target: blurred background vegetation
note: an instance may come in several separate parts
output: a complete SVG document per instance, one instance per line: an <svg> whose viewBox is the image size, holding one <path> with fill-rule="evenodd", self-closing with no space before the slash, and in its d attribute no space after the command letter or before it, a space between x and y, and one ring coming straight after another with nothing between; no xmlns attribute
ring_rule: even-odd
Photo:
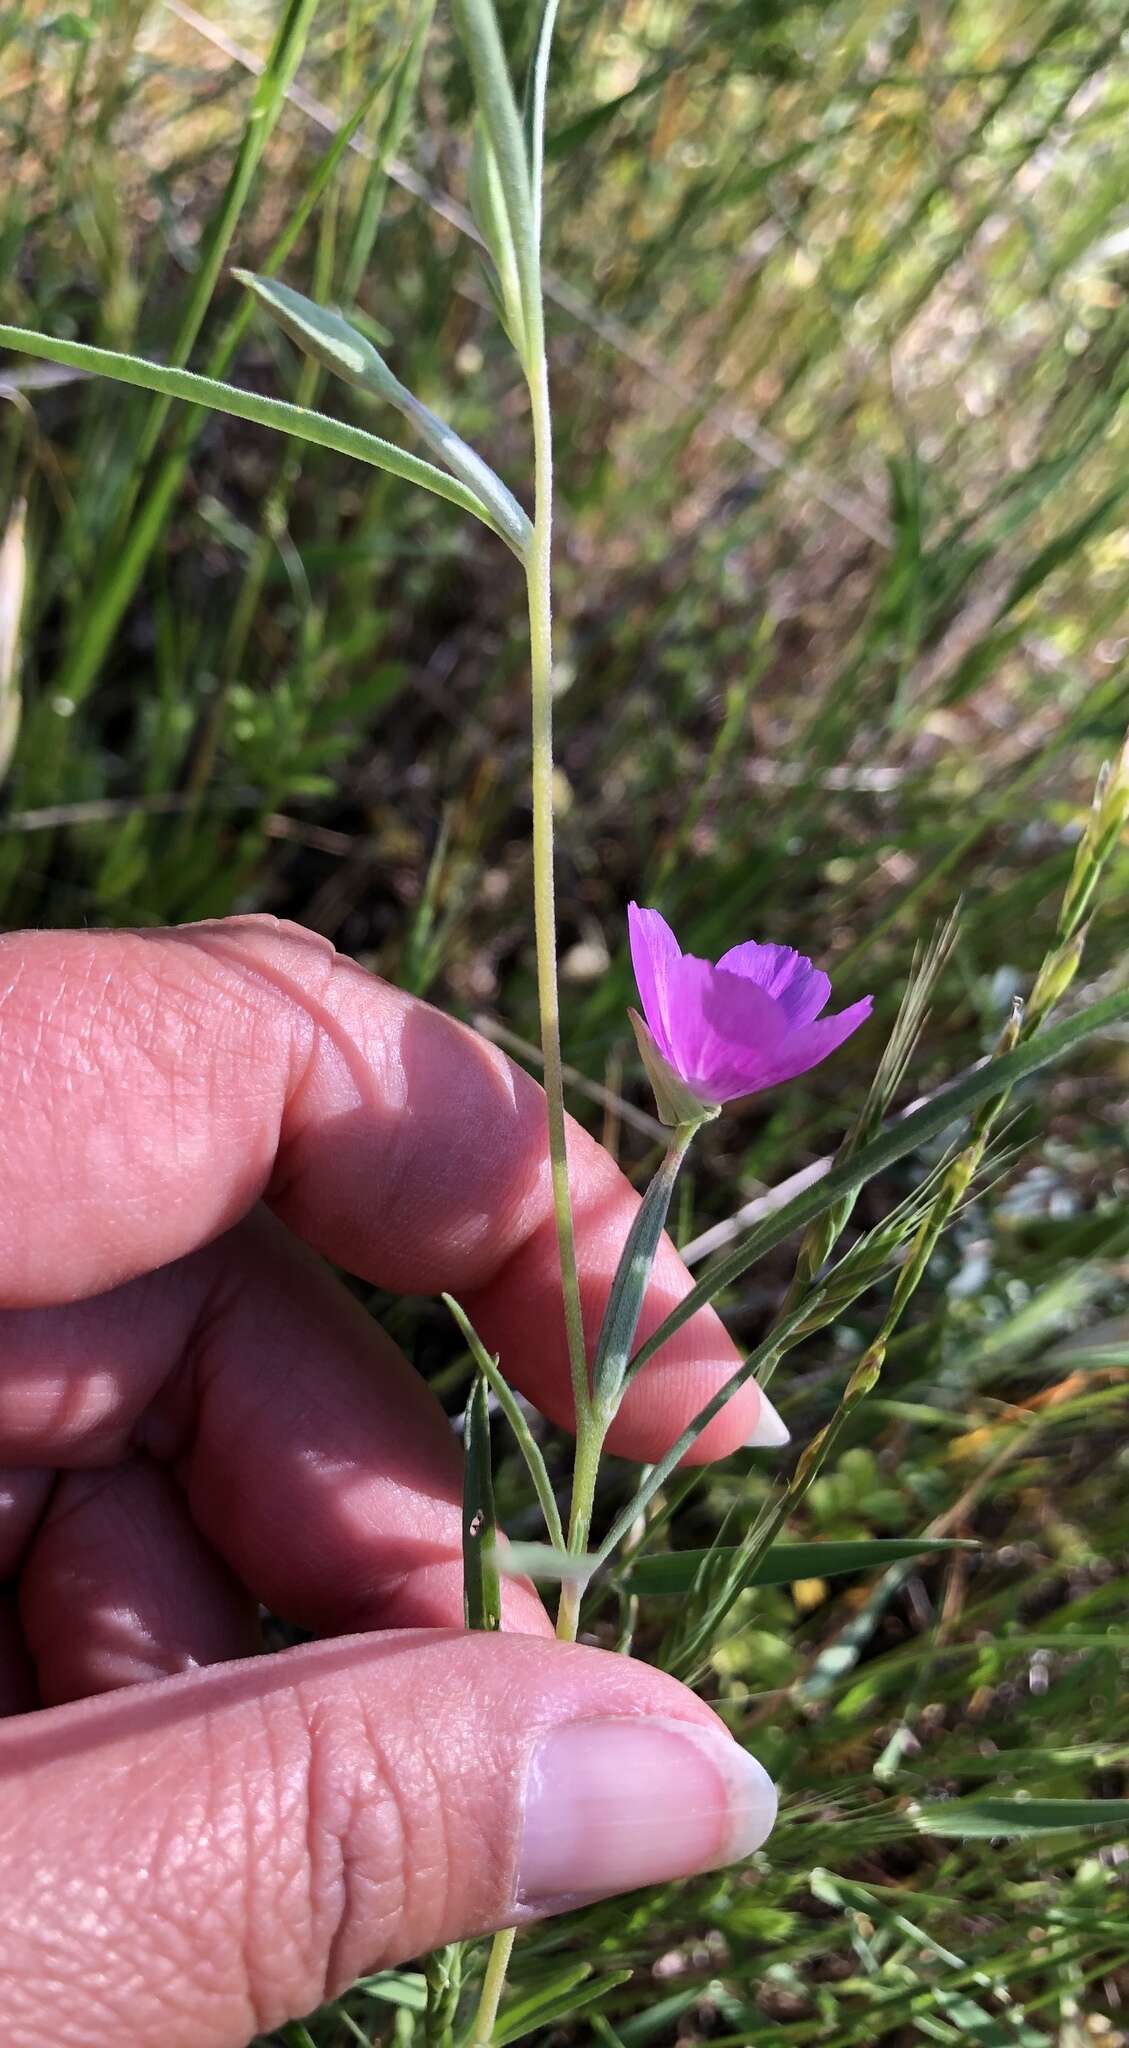
<svg viewBox="0 0 1129 2048"><path fill-rule="evenodd" d="M558 462L558 811L564 1031L574 1108L642 1179L657 1158L626 1021L625 901L658 902L691 948L709 955L750 934L799 946L830 968L844 1002L874 989L877 1020L817 1075L722 1120L703 1141L675 1225L695 1261L743 1203L829 1153L860 1102L915 951L962 895L963 917L905 1100L983 1055L1045 951L1098 766L1118 751L1129 711L1129 74L1121 0L868 0L823 6L787 0L564 0L551 100L546 229ZM1092 1801L1125 1799L1129 1179L1123 1143L1129 1052L1114 1034L1020 1098L1015 1159L940 1251L863 1421L808 1497L795 1538L960 1535L984 1546L872 1574L747 1592L699 1678L784 1787L783 1822L756 1868L614 1903L522 1938L499 2038L611 2044L1129 2042L1124 1804L1096 1826ZM0 913L5 924L145 924L257 909L298 918L381 972L516 1043L537 1037L530 904L526 659L520 569L488 533L396 481L239 424L12 355L0 363ZM400 374L526 494L529 422L465 213L469 84L444 11L419 0L199 0L14 0L0 8L0 312L6 321L198 368L389 431L379 411L301 362L225 274L236 261L358 310ZM667 1491L645 1541L660 1552L739 1532L767 1495L769 1462L750 1456ZM772 1388L800 1446L827 1416L878 1314L870 1301L792 1357ZM422 2040L420 1976L374 1979L290 2041ZM377 1305L458 1414L467 1376L443 1312L419 1302ZM674 1608L624 1589L590 1617L594 1638L677 1662ZM1116 986L1129 894L1126 849L1114 856L1072 1003ZM756 1341L788 1278L774 1257L725 1304L738 1340ZM536 1533L521 1472L499 1437L499 1503L514 1534ZM917 1158L866 1191L859 1216L874 1221L931 1163ZM1000 1832L997 1795L1029 1797L1029 1830ZM525 0L500 9L517 60L529 27Z"/></svg>

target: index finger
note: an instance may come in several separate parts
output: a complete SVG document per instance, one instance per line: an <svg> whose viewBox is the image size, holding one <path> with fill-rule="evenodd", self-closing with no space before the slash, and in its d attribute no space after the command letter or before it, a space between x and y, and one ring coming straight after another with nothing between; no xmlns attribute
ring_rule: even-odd
<svg viewBox="0 0 1129 2048"><path fill-rule="evenodd" d="M0 937L0 1306L43 1306L96 1294L198 1248L231 1226L262 1196L313 1248L389 1291L470 1296L487 1342L502 1339L502 1370L552 1418L571 1425L572 1407L555 1247L543 1093L533 1080L465 1026L366 973L313 933L269 918L239 918L156 933L28 933ZM663 1348L634 1384L608 1443L614 1451L657 1458L740 1361L715 1314L704 1309ZM576 1124L569 1124L569 1162L586 1328L594 1333L638 1198L604 1150ZM698 1457L721 1456L756 1437L775 1442L772 1412L750 1384L699 1439ZM671 1244L663 1241L639 1333L652 1331L691 1284Z"/></svg>

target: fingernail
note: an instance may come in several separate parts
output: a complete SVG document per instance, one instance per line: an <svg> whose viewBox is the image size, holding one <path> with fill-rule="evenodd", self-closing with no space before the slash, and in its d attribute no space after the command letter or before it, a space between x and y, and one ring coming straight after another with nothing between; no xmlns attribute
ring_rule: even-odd
<svg viewBox="0 0 1129 2048"><path fill-rule="evenodd" d="M624 1718L566 1724L547 1734L533 1754L527 1781L524 1826L519 1862L519 1900L528 1907L543 1910L579 1896L607 1896L731 1863L751 1854L768 1836L776 1817L776 1792L763 1767L726 1734L695 1723L655 1718Z"/></svg>
<svg viewBox="0 0 1129 2048"><path fill-rule="evenodd" d="M771 1448L780 1447L790 1442L790 1431L767 1395L761 1392L759 1413L755 1428L745 1441L745 1448Z"/></svg>

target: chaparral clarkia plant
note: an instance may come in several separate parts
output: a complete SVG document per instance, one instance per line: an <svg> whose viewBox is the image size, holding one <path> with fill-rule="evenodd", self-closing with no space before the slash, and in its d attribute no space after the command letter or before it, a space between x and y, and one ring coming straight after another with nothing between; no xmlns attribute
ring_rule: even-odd
<svg viewBox="0 0 1129 2048"><path fill-rule="evenodd" d="M517 559L526 580L529 623L533 918L551 1175L577 1444L566 1527L536 1430L457 1302L449 1302L480 1375L467 1405L464 1558L467 1625L495 1629L500 1615L499 1572L530 1568L561 1581L558 1635L576 1637L584 1592L597 1573L620 1570L619 1598L636 1607L631 1564L615 1554L661 1524L659 1494L729 1399L754 1379L761 1392L758 1425L746 1448L779 1448L788 1434L762 1390L787 1352L893 1277L887 1311L845 1380L836 1405L757 1517L750 1488L733 1483L732 1543L649 1561L678 1571L688 1596L656 1661L693 1679L712 1653L722 1623L745 1594L881 1373L885 1354L944 1229L993 1164L995 1134L1014 1087L1085 1039L1129 1020L1129 993L1105 996L1032 1045L1075 976L1099 877L1129 828L1129 753L1099 783L1090 820L1077 846L1055 937L1023 1015L1016 1011L990 1058L937 1099L887 1124L956 926L917 965L871 1088L827 1174L761 1216L638 1343L639 1319L679 1171L695 1135L728 1104L781 1085L813 1069L845 1043L871 1013L870 995L829 1014L829 976L788 946L744 940L713 962L683 952L660 912L631 903L626 916L642 1014L629 1013L669 1139L621 1250L594 1349L586 1346L573 1232L556 967L553 786L553 441L541 266L545 101L557 0L505 11L532 31L524 106L519 104L494 0L450 0L450 13L471 74L477 111L468 187L500 317L528 396L533 468L522 498L388 367L362 327L267 274L233 273L307 357L306 403L289 404L223 380L246 316L231 320L202 377L186 367L223 265L246 187L290 88L314 11L314 0L287 6L260 84L254 119L178 331L162 364L0 324L0 344L150 391L156 400L140 433L137 478L157 447L170 400L197 407L153 487L115 574L68 657L57 701L72 708L90 685L173 497L193 428L210 411L266 426L409 481L472 516ZM687 1320L802 1230L792 1282L751 1350L592 1538L593 1510L603 1448L626 1391ZM469 2032L460 2029L462 1955L454 1946L426 1964L425 2048L494 2048L513 1930L495 1938ZM551 1545L495 1549L488 1389L506 1418L528 1467ZM970 1128L892 1210L847 1236L857 1196L874 1174L938 1141L963 1118ZM434 461L347 420L312 409L318 368L400 414ZM418 76L433 0L421 1L376 162L391 161ZM0 619L0 775L18 707ZM501 2040L531 2037L530 2001L519 1999L501 2019ZM326 161L325 178L360 125L363 108L342 128ZM298 229L288 227L266 259L267 273L293 248ZM864 1640L832 1646L839 1677ZM597 2017L609 2040L644 2037ZM855 1542L821 1547L842 1554L877 1547ZM562 2008L542 2002L540 2021L565 2017ZM14 521L0 555L0 584L9 558ZM627 1621L617 1647L631 1649L635 1621ZM418 2040L407 2000L398 2017ZM354 300L363 263L343 291ZM932 1549L939 1521L917 1548Z"/></svg>

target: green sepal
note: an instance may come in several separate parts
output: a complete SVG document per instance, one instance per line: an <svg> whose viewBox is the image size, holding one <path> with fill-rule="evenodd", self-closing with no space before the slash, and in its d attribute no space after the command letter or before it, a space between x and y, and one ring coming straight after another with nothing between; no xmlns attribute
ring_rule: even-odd
<svg viewBox="0 0 1129 2048"><path fill-rule="evenodd" d="M641 1057L653 1089L661 1122L673 1126L696 1124L715 1119L720 1114L720 1105L703 1101L674 1070L659 1049L645 1021L633 1008L628 1013Z"/></svg>

